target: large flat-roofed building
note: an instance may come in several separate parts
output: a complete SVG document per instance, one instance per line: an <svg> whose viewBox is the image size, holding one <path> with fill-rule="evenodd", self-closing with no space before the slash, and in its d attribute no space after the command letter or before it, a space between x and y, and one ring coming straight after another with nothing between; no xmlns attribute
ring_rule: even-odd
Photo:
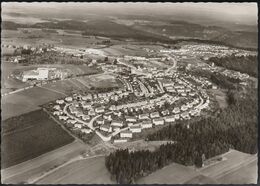
<svg viewBox="0 0 260 186"><path fill-rule="evenodd" d="M35 70L31 70L23 72L23 76L22 81L25 81L23 82L30 80L48 80L49 74L49 68L38 68Z"/></svg>

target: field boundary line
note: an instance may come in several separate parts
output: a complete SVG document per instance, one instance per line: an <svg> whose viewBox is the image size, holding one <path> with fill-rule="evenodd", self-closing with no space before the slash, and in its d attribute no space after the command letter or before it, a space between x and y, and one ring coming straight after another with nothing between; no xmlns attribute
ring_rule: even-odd
<svg viewBox="0 0 260 186"><path fill-rule="evenodd" d="M81 156L79 156L57 167L47 172L41 176L29 182L29 184L34 184L41 180L52 173L60 169L61 168L62 168L75 162L89 159L93 159L98 157L102 157L106 155L94 155L96 156L87 157L85 158Z"/></svg>
<svg viewBox="0 0 260 186"><path fill-rule="evenodd" d="M48 88L47 87L39 86L41 88L54 92L67 96L68 96L68 95L62 92Z"/></svg>
<svg viewBox="0 0 260 186"><path fill-rule="evenodd" d="M7 172L11 169L13 169L18 166L20 166L24 164L28 164L28 162L43 158L44 157L50 153L55 153L57 151L61 150L62 148L66 148L66 147L71 145L72 144L79 141L75 140L70 143L60 147L53 150L40 155L41 156L38 156L34 158L20 163L12 166L5 169L3 169L1 170L1 174L2 176L3 172ZM6 177L5 176L5 180L6 180L13 177L21 174L28 171L28 170L23 170L25 171L21 171L16 174ZM28 169L30 170L32 169Z"/></svg>
<svg viewBox="0 0 260 186"><path fill-rule="evenodd" d="M251 163L256 160L257 160L257 157L255 156L251 157L250 158L250 159L244 162L242 162L235 166L231 167L232 168L228 170L217 174L218 175L214 176L215 179L219 179L224 176L225 176L230 173L232 173L241 168Z"/></svg>
<svg viewBox="0 0 260 186"><path fill-rule="evenodd" d="M34 125L30 125L32 126L29 126L19 130L16 130L5 133L3 133L3 136L9 135L14 133L23 131L28 129L34 127Z"/></svg>
<svg viewBox="0 0 260 186"><path fill-rule="evenodd" d="M81 87L77 84L74 82L73 83L73 79L69 79L71 80L68 81L77 87L81 90L83 88ZM74 79L75 81L76 79L77 78Z"/></svg>
<svg viewBox="0 0 260 186"><path fill-rule="evenodd" d="M75 79L86 87L89 88L91 88L91 86L85 83L86 82L82 79L78 78L79 79Z"/></svg>

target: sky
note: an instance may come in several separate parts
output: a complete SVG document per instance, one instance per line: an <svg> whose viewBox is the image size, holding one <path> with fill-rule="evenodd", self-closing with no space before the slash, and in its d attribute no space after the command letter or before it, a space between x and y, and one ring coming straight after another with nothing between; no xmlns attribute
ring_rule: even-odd
<svg viewBox="0 0 260 186"><path fill-rule="evenodd" d="M93 3L72 3L74 2L66 3L59 3L55 2L51 3L20 3L10 2L8 3L2 3L2 11L29 12L35 13L40 12L53 12L62 14L66 13L68 16L73 13L78 13L79 14L84 13L106 15L122 14L127 15L127 14L136 15L170 15L179 17L190 18L196 20L200 19L219 20L226 20L235 22L243 24L257 24L257 3Z"/></svg>

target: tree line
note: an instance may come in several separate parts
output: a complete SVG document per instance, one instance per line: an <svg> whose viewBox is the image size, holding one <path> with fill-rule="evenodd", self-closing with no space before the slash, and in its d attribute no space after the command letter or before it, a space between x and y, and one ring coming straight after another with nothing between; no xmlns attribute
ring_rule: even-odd
<svg viewBox="0 0 260 186"><path fill-rule="evenodd" d="M248 90L250 91L244 94L234 91L229 91L228 96L229 101L228 102L230 105L225 109L220 111L218 115L202 119L198 121L188 121L171 125L161 129L158 131L147 136L147 140L169 140L176 141L176 143L169 143L165 145L161 145L159 149L153 152L149 151L144 151L130 152L127 150L117 150L106 157L106 166L111 174L113 179L120 183L134 183L137 179L163 167L173 162L179 163L185 165L195 165L201 168L203 161L203 156L207 159L226 152L231 148L247 153L253 154L257 152L257 117L256 90Z"/></svg>
<svg viewBox="0 0 260 186"><path fill-rule="evenodd" d="M246 73L252 76L257 77L258 72L257 67L258 59L257 61L257 56L252 55L246 56L235 56L233 53L232 55L223 57L213 57L209 58L207 62L209 63L213 63L218 66L219 66L232 70L238 71L244 73Z"/></svg>

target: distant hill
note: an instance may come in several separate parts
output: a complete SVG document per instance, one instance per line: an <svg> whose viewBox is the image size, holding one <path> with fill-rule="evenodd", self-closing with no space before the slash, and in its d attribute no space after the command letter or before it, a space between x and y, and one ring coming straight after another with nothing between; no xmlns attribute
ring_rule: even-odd
<svg viewBox="0 0 260 186"><path fill-rule="evenodd" d="M236 47L256 49L258 45L258 36L257 31L253 31L253 29L250 29L251 31L242 30L241 24L238 31L232 31L228 29L222 27L216 26L205 26L198 24L191 23L183 21L174 20L167 21L163 21L159 20L142 22L135 22L131 26L111 20L107 19L98 19L94 20L92 19L88 21L65 20L59 21L58 20L45 22L37 23L29 26L35 28L48 29L56 29L75 30L82 31L84 35L90 35L103 36L118 39L134 39L142 41L148 41L168 43L174 43L174 41L183 40L192 40L196 39L199 43L200 39L204 42L215 42L220 44L224 44ZM2 21L2 29L8 29L15 30L21 27L25 28L30 27L24 24L19 24L9 21Z"/></svg>
<svg viewBox="0 0 260 186"><path fill-rule="evenodd" d="M257 48L258 44L258 35L257 31L253 31L253 26L251 31L243 31L241 24L238 30L232 31L228 29L222 27L216 26L204 26L183 21L169 21L163 25L159 24L157 25L149 22L145 24L135 23L133 28L140 30L145 30L152 33L156 34L160 34L166 36L168 36L175 40L182 39L192 39L209 40L218 42L222 42L228 45L231 45L236 47L251 48Z"/></svg>

